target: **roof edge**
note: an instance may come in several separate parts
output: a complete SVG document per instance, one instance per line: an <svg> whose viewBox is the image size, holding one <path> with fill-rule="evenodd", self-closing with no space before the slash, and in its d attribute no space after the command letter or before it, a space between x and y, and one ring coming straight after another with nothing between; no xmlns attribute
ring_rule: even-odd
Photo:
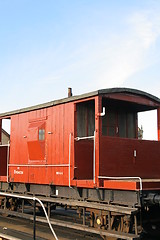
<svg viewBox="0 0 160 240"><path fill-rule="evenodd" d="M104 89L98 90L98 92L101 96L101 94L118 93L126 93L136 95L143 96L148 98L159 103L160 103L160 98L157 97L153 95L148 93L141 90L134 89L130 88L107 88L109 89Z"/></svg>
<svg viewBox="0 0 160 240"><path fill-rule="evenodd" d="M87 98L93 97L99 95L115 93L123 93L137 95L149 98L150 99L159 103L160 103L160 99L157 97L153 95L143 91L135 89L127 88L106 88L108 89L103 89L79 95L77 95L61 99L52 101L46 103L35 105L33 106L20 109L7 112L3 113L0 114L0 117L10 117L11 115L23 113L35 110L39 110L39 109L51 107L57 105L74 101L77 101L82 99Z"/></svg>
<svg viewBox="0 0 160 240"><path fill-rule="evenodd" d="M81 99L92 97L98 95L98 91L94 91L94 92L87 93L80 95L76 95L69 97L61 99L55 100L49 102L36 105L34 105L30 107L23 108L16 110L11 111L2 113L1 112L0 117L6 117L6 118L12 115L17 114L23 113L35 110L40 110L38 109L46 108L61 104L70 102L75 101L77 101Z"/></svg>

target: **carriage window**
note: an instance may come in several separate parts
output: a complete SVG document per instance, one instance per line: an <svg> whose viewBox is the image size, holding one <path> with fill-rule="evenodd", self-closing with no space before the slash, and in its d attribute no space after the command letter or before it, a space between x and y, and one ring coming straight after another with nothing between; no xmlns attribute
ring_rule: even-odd
<svg viewBox="0 0 160 240"><path fill-rule="evenodd" d="M45 130L43 129L39 129L39 140L41 141L45 140Z"/></svg>
<svg viewBox="0 0 160 240"><path fill-rule="evenodd" d="M138 115L138 119L139 133L139 137L140 139L149 140L158 140L157 129L157 110L151 110L149 111L139 112Z"/></svg>
<svg viewBox="0 0 160 240"><path fill-rule="evenodd" d="M77 124L77 135L78 137L82 137L93 136L94 135L95 125L95 105L94 100L89 101L80 103L79 102L76 106L76 110Z"/></svg>

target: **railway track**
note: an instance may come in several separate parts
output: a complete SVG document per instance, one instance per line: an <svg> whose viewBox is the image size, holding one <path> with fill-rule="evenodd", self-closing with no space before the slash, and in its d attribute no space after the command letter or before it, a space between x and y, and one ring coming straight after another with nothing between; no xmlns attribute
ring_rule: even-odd
<svg viewBox="0 0 160 240"><path fill-rule="evenodd" d="M83 232L90 234L95 234L98 236L103 236L103 238L112 239L119 239L132 240L139 239L139 236L133 233L128 233L124 231L117 231L116 229L112 230L111 228L106 229L97 222L100 221L105 221L100 219L95 219L94 210L101 218L102 211L110 211L117 212L120 214L124 213L129 214L136 212L138 210L135 208L124 207L120 206L106 205L99 203L83 201L72 200L68 201L67 199L55 198L50 198L39 196L39 198L35 197L33 203L33 197L27 195L7 193L2 193L1 191L1 195L7 196L9 198L2 197L0 213L23 218L34 222L34 236L35 234L35 222L39 222L44 224L48 222L51 230L56 239L57 239L56 235L53 230L51 225L70 229ZM9 197L12 197L21 199L25 198L27 200L26 205L23 200L18 203ZM45 217L40 209L44 211ZM35 200L39 201L36 205ZM52 211L51 210L51 205L52 203ZM53 209L57 209L55 212ZM48 211L48 217L46 211ZM91 210L92 214L89 214Z"/></svg>
<svg viewBox="0 0 160 240"><path fill-rule="evenodd" d="M0 240L29 240L33 239L33 221L30 219L22 219L18 217L12 216L8 216L8 217L0 215ZM89 233L81 231L76 231L76 229L70 229L63 227L59 225L60 226L54 226L54 229L57 235L58 239L59 240L78 240L82 239L87 240L102 240L102 237L97 235L98 234ZM49 240L54 239L54 238L48 226L49 225L44 222L37 222L36 225L36 240ZM63 220L63 214L61 210L57 212L56 211L56 215L53 211L55 221L56 220L59 221ZM68 212L67 216L66 214L67 221L71 221L78 222L78 220L73 214ZM147 236L143 236L141 240L159 240L159 238L155 238ZM37 216L37 218L42 218L42 216ZM107 240L110 240L114 238L112 238L107 238Z"/></svg>
<svg viewBox="0 0 160 240"><path fill-rule="evenodd" d="M105 231L103 227L97 226L91 227L90 222L91 221L90 217L89 212L86 211L84 216L82 211L79 210L83 207L83 208L87 209L89 203L91 208L96 208L95 203L85 202L81 202L74 200L68 205L72 205L73 207L65 205L66 201L65 199L53 199L54 203L57 201L59 205L55 208L51 209L47 203L46 206L46 211L51 210L48 212L50 221L59 240L76 239L76 240L83 239L102 239L102 237L107 240L120 239L132 240L139 239L133 234L128 234L124 232L123 233L112 230ZM55 239L51 232L51 229L49 229L44 213L40 204L35 204L29 200L27 204L18 205L17 209L14 208L14 201L9 199L8 198L8 202L13 203L10 206L6 204L0 209L0 212L3 216L0 217L0 233L10 236L25 240L30 239L34 239L38 240L45 239ZM130 213L137 210L133 208L128 208L117 206L115 211L119 211L119 213L126 211ZM99 210L105 209L103 210L109 210L109 208L113 208L114 206L107 205L103 205L100 203L98 204ZM146 236L140 239L153 240L158 240L155 238L148 238ZM47 198L40 197L43 202L47 201ZM81 206L81 208L76 208L77 204ZM1 238L0 234L0 239L11 239L9 238ZM4 203L6 203L6 199L4 198ZM11 216L7 218L4 215ZM7 224L4 227L4 221ZM36 237L34 234L36 229ZM18 195L19 198L23 196Z"/></svg>
<svg viewBox="0 0 160 240"><path fill-rule="evenodd" d="M13 237L12 238L9 239L15 239L14 238L19 240L21 239L25 240L29 240L33 239L33 222L30 220L26 219L22 219L15 217L8 217L0 216L0 240L2 236L6 236L6 240L7 238L8 240L7 236ZM101 237L96 235L69 229L56 226L54 226L54 230L56 231L57 236L59 240L70 240L68 239L74 240L78 240L82 239L87 240L92 240L96 239L98 240L102 239ZM43 223L36 223L36 240L49 240L54 239L54 238L47 224ZM5 238L4 238L1 239L5 239Z"/></svg>

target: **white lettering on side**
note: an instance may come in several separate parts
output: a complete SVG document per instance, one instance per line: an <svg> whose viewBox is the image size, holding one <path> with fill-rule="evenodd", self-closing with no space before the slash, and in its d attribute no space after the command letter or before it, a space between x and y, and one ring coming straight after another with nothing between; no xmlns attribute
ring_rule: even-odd
<svg viewBox="0 0 160 240"><path fill-rule="evenodd" d="M14 174L17 175L15 174L19 175L23 175L23 171L14 170Z"/></svg>
<svg viewBox="0 0 160 240"><path fill-rule="evenodd" d="M56 172L56 175L63 175L63 172Z"/></svg>

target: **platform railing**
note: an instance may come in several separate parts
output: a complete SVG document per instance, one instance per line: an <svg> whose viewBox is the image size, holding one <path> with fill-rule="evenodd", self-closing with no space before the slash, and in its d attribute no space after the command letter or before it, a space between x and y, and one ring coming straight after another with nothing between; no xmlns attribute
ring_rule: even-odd
<svg viewBox="0 0 160 240"><path fill-rule="evenodd" d="M33 200L34 202L33 220L33 239L36 240L36 200L40 204L44 212L45 216L47 220L47 222L52 233L55 239L58 240L58 238L51 224L48 216L44 205L42 201L39 198L35 197L27 196L23 196L15 194L10 193L0 192L0 196L11 197L17 198L20 199Z"/></svg>

